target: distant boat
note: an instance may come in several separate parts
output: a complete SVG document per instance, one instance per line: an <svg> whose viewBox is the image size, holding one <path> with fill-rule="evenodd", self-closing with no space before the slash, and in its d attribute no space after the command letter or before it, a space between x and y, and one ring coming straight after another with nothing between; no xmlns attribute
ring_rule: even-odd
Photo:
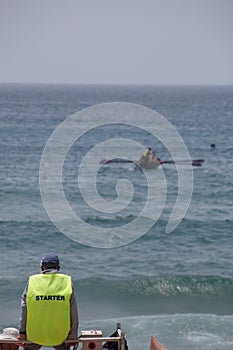
<svg viewBox="0 0 233 350"><path fill-rule="evenodd" d="M178 164L182 165L189 164L193 166L198 166L198 167L202 166L205 160L203 159L180 160L162 160L158 159L153 161L143 160L132 160L125 158L116 158L112 159L102 159L99 163L107 165L113 163L134 163L135 165L145 169L154 169L158 168L159 165L168 164Z"/></svg>

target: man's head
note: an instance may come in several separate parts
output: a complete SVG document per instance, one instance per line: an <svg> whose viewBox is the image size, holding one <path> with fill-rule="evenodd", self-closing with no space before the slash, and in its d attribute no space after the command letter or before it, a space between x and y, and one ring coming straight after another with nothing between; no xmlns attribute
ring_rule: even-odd
<svg viewBox="0 0 233 350"><path fill-rule="evenodd" d="M47 269L54 269L59 271L60 269L59 259L58 256L52 253L50 253L46 255L41 259L40 266L42 271L43 271Z"/></svg>

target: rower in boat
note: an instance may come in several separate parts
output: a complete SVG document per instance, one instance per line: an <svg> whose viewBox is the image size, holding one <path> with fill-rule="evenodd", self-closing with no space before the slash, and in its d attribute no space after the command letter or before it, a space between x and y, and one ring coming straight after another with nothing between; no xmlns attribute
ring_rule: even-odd
<svg viewBox="0 0 233 350"><path fill-rule="evenodd" d="M148 169L152 169L157 168L160 164L160 158L157 157L155 151L152 151L151 153L151 149L149 146L147 149L141 157L138 162L138 165L142 167L143 168Z"/></svg>

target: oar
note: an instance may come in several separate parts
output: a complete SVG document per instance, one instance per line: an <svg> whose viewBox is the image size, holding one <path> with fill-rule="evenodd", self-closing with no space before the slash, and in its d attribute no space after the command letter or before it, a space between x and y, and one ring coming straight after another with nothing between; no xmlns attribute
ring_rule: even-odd
<svg viewBox="0 0 233 350"><path fill-rule="evenodd" d="M202 164L203 164L205 160L203 159L196 159L192 160L166 160L168 161L164 160L160 160L160 164L182 164L189 163L194 166L202 166Z"/></svg>
<svg viewBox="0 0 233 350"><path fill-rule="evenodd" d="M99 162L103 164L116 163L136 163L136 161L131 160L123 158L116 158L112 159L104 159Z"/></svg>

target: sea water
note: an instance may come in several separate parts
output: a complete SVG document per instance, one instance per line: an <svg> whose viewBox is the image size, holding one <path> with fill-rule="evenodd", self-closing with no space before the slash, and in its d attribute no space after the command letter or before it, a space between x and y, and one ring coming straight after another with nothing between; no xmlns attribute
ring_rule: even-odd
<svg viewBox="0 0 233 350"><path fill-rule="evenodd" d="M80 322L79 332L83 329L102 329L104 335L110 335L119 321L126 334L130 350L148 349L152 334L168 349L188 350L192 349L231 350L233 346L233 298L232 255L233 247L232 226L233 216L232 205L233 189L232 182L233 162L232 158L233 146L233 87L215 86L113 86L81 85L36 85L0 84L0 128L1 132L0 175L1 190L0 232L1 252L0 327L19 326L20 298L29 275L39 272L40 257L49 252L56 252L60 258L62 272L72 275L77 294ZM166 197L161 215L147 232L140 237L126 244L111 248L101 248L89 245L93 239L87 225L85 245L71 239L58 229L45 210L40 191L39 172L43 152L53 132L74 113L100 104L116 102L137 104L158 112L175 128L183 140L192 159L206 159L202 166L193 168L193 187L190 205L180 224L170 233L166 233L166 225L177 198L178 182L178 170L174 164L165 164L152 171L155 178L154 186L160 187L161 173L166 180ZM132 202L123 210L109 214L90 208L83 198L78 186L77 179L81 160L94 147L105 140L118 137L136 140L145 146L151 146L162 160L172 160L171 155L162 142L143 130L119 123L92 130L74 144L68 153L63 165L62 182L66 199L73 211L81 217L83 221L92 227L103 230L110 227L116 231L136 218L144 205L147 191L147 180L143 171L132 163L121 163L101 165L96 176L96 186L100 197L110 202L117 198L117 184L121 178L132 184L134 191ZM141 157L138 151L131 150L133 159ZM142 231L147 223L144 217L139 226ZM191 166L188 162L183 165L188 173ZM98 161L107 157L101 152ZM122 157L129 157L126 149ZM160 203L159 195L156 204Z"/></svg>

